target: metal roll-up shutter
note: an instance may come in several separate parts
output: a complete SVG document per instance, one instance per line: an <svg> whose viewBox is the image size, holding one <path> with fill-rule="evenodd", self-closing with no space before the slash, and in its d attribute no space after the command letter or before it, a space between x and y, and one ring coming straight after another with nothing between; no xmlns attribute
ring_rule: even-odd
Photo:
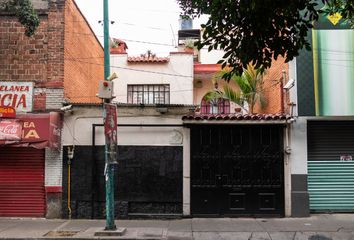
<svg viewBox="0 0 354 240"><path fill-rule="evenodd" d="M310 210L317 212L354 212L354 121L308 121L308 187L310 198Z"/></svg>
<svg viewBox="0 0 354 240"><path fill-rule="evenodd" d="M38 149L22 147L0 147L0 217L44 217L45 213L45 199L44 176L44 164L45 156L44 149Z"/></svg>

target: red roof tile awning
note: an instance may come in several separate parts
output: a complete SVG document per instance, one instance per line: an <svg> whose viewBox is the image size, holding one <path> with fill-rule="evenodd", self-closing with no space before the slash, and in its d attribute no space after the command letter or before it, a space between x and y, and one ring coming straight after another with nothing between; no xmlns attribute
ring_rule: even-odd
<svg viewBox="0 0 354 240"><path fill-rule="evenodd" d="M128 57L127 61L129 62L127 63L165 63L169 62L169 58L165 57L156 57L149 56L151 57L146 56L142 56L140 57Z"/></svg>
<svg viewBox="0 0 354 240"><path fill-rule="evenodd" d="M181 118L186 124L187 122L194 123L214 123L219 122L236 123L285 123L292 119L291 115L279 114L192 114L190 115L186 115Z"/></svg>

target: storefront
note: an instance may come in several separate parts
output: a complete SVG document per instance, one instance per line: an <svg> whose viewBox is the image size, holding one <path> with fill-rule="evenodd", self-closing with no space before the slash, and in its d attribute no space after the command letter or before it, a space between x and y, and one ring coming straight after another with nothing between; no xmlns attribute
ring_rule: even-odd
<svg viewBox="0 0 354 240"><path fill-rule="evenodd" d="M308 185L310 200L310 210L313 212L354 212L354 190L353 186L354 180L354 164L353 160L354 152L354 124L353 120L339 121L320 121L308 121Z"/></svg>
<svg viewBox="0 0 354 240"><path fill-rule="evenodd" d="M56 187L48 186L48 179L46 179L49 172L48 164L50 161L48 152L56 152L60 153L61 148L60 144L61 134L61 115L58 111L40 114L20 114L13 118L0 118L0 217L44 217L48 215L49 200L55 188L56 192L61 192L61 185Z"/></svg>

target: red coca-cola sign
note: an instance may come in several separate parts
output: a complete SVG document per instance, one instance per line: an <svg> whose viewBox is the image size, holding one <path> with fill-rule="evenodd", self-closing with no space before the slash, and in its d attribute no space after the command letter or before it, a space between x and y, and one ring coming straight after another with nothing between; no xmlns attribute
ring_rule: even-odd
<svg viewBox="0 0 354 240"><path fill-rule="evenodd" d="M15 118L16 116L16 112L14 108L13 107L5 106L0 106L0 118Z"/></svg>
<svg viewBox="0 0 354 240"><path fill-rule="evenodd" d="M21 140L22 132L22 125L23 125L22 121L13 119L1 119L0 122L0 140L6 140L19 141Z"/></svg>

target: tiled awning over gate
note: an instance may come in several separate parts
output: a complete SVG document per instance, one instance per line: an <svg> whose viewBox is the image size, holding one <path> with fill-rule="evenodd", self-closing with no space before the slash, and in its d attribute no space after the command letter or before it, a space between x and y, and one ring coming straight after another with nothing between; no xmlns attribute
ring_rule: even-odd
<svg viewBox="0 0 354 240"><path fill-rule="evenodd" d="M182 118L185 124L189 123L194 124L213 123L217 124L224 123L246 123L261 124L259 123L272 124L270 123L279 124L279 123L284 124L293 121L293 117L289 115L281 114L191 114L189 115L184 115Z"/></svg>

